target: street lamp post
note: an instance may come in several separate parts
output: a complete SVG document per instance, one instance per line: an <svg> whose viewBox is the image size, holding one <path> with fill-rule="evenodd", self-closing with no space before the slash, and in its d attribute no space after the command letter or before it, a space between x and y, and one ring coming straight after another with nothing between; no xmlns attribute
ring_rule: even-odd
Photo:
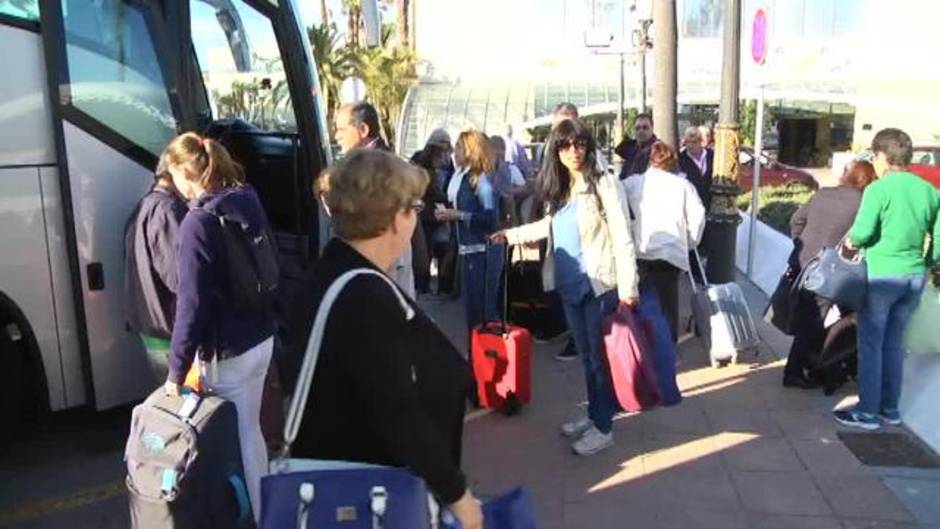
<svg viewBox="0 0 940 529"><path fill-rule="evenodd" d="M716 139L714 163L714 183L712 187L712 202L708 217L708 253L707 273L709 281L715 283L733 282L735 278L735 261L736 229L741 220L734 201L741 191L738 183L740 135L739 111L740 54L741 38L741 0L725 0L723 47L722 78L719 120L716 130Z"/></svg>

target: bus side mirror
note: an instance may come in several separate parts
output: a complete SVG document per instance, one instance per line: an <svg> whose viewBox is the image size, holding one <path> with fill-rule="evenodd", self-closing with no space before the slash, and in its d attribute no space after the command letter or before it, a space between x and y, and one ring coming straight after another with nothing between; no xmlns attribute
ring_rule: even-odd
<svg viewBox="0 0 940 529"><path fill-rule="evenodd" d="M365 31L365 42L368 47L377 47L381 45L381 25L377 3L377 0L361 0L361 14Z"/></svg>

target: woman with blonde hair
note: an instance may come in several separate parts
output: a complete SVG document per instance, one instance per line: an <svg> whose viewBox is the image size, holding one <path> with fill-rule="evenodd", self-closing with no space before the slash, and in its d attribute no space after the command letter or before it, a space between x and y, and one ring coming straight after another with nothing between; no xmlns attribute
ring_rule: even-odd
<svg viewBox="0 0 940 529"><path fill-rule="evenodd" d="M461 288L468 330L498 317L499 288L503 265L503 249L497 245L487 246L488 237L500 228L500 215L499 194L492 181L493 165L487 137L479 131L464 131L459 136L453 151L457 169L449 182L446 192L451 208L441 208L435 211L437 220L456 223L458 250L461 262Z"/></svg>
<svg viewBox="0 0 940 529"><path fill-rule="evenodd" d="M523 244L548 239L542 280L546 290L556 290L562 301L567 322L584 365L588 400L588 414L561 425L562 434L575 440L571 448L579 455L590 455L613 445L612 417L618 411L603 344L602 321L621 305L634 306L638 303L637 273L627 200L619 183L613 176L600 171L596 164L596 143L588 127L579 119L561 121L550 133L538 182L538 192L545 205L545 215L541 220L496 234L492 239L513 244Z"/></svg>
<svg viewBox="0 0 940 529"><path fill-rule="evenodd" d="M330 215L335 234L300 286L294 319L288 326L289 351L305 351L316 315L330 286L354 269L364 273L353 277L336 298L329 315L297 437L290 451L296 457L369 463L409 469L425 480L434 496L458 518L465 529L482 528L482 512L460 467L465 397L470 380L468 367L450 342L423 311L387 277L396 260L407 249L423 206L421 199L428 183L427 173L384 151L355 149L318 179L317 191Z"/></svg>
<svg viewBox="0 0 940 529"><path fill-rule="evenodd" d="M178 294L165 391L169 394L178 394L192 363L198 358L206 385L211 392L234 403L237 410L242 457L251 501L256 519L260 513L260 480L267 467L267 452L259 421L263 385L273 349L274 321L269 309L251 307L239 302L231 278L238 263L231 262L232 254L226 251L224 223L237 222L251 238L269 237L268 223L256 192L245 183L241 167L234 162L224 147L216 141L191 132L176 137L166 148L163 157L176 189L190 202L191 208L179 228Z"/></svg>

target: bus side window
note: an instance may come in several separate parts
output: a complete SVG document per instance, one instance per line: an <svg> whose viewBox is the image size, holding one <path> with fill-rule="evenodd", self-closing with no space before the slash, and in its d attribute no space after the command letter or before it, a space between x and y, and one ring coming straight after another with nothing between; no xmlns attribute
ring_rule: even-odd
<svg viewBox="0 0 940 529"><path fill-rule="evenodd" d="M66 40L66 48L71 98L71 105L98 121L133 143L155 155L159 154L175 134L177 126L156 52L151 27L148 23L149 11L128 0L102 0L96 9L89 9L85 0L62 0Z"/></svg>
<svg viewBox="0 0 940 529"><path fill-rule="evenodd" d="M39 21L39 0L0 0L0 15L6 15L15 18L33 22Z"/></svg>
<svg viewBox="0 0 940 529"><path fill-rule="evenodd" d="M230 0L217 8L202 0L190 0L191 21L194 47L213 110L216 119L240 119L265 132L296 132L297 126L283 61L273 26L268 18L243 0Z"/></svg>

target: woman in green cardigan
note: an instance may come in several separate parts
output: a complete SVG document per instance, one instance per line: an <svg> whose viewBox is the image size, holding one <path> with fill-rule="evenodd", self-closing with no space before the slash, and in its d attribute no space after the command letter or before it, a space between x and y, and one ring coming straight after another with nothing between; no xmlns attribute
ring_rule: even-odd
<svg viewBox="0 0 940 529"><path fill-rule="evenodd" d="M859 357L858 371L859 403L854 408L834 411L835 419L843 425L870 430L878 430L881 422L894 425L902 423L898 408L901 389L903 366L902 338L911 314L917 305L926 282L926 269L933 263L940 261L940 221L938 217L940 197L932 185L906 169L912 158L912 141L902 130L889 128L878 132L872 142L873 164L880 179L865 189L860 208L846 241L847 248L863 248L868 270L868 286L865 302L858 314L858 335ZM929 240L933 241L932 250L927 249Z"/></svg>

